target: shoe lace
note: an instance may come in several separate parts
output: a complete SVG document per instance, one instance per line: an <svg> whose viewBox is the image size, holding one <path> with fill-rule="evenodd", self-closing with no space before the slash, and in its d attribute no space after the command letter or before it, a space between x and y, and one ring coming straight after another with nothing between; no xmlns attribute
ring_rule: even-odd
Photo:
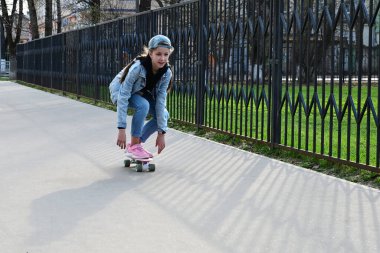
<svg viewBox="0 0 380 253"><path fill-rule="evenodd" d="M146 152L144 148L139 144L138 143L135 147L135 149L142 152Z"/></svg>

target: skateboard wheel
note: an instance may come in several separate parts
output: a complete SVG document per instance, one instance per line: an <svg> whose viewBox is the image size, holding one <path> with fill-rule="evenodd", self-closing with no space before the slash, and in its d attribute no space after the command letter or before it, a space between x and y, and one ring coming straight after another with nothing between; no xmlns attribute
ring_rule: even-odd
<svg viewBox="0 0 380 253"><path fill-rule="evenodd" d="M150 172L154 172L155 170L155 165L153 164L149 164L149 170Z"/></svg>
<svg viewBox="0 0 380 253"><path fill-rule="evenodd" d="M143 167L142 164L137 164L136 167L136 171L138 172L142 172L143 171Z"/></svg>
<svg viewBox="0 0 380 253"><path fill-rule="evenodd" d="M131 163L131 161L129 160L124 160L124 163L125 167L130 167Z"/></svg>

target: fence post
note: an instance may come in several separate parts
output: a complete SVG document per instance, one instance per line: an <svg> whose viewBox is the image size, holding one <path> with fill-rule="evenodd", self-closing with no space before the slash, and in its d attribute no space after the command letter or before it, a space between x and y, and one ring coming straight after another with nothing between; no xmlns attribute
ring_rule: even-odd
<svg viewBox="0 0 380 253"><path fill-rule="evenodd" d="M99 32L99 26L95 26L90 29L92 29L91 34L93 36L89 36L91 41L92 44L93 42L94 52L93 57L94 61L93 70L93 75L92 79L94 84L95 84L95 94L93 95L94 97L94 102L95 104L97 100L100 99L100 87L98 75L99 71L99 63L100 65L99 56L99 50L97 42L97 38L101 37L102 36L98 36Z"/></svg>
<svg viewBox="0 0 380 253"><path fill-rule="evenodd" d="M75 64L76 68L75 70L76 72L75 77L76 75L75 81L76 79L75 84L77 89L76 91L77 99L81 98L80 97L80 88L79 73L80 59L79 52L81 44L81 34L82 30L77 30L79 31L75 31L75 35L77 36L77 42L78 42L76 50L75 48L76 56L76 62Z"/></svg>
<svg viewBox="0 0 380 253"><path fill-rule="evenodd" d="M162 27L161 28L160 32L157 25L157 14L151 10L149 13L149 16L150 22L147 22L147 26L149 25L148 29L147 30L148 39L155 35L155 34L159 33L163 34Z"/></svg>
<svg viewBox="0 0 380 253"><path fill-rule="evenodd" d="M118 36L117 43L117 50L118 54L114 57L117 57L116 62L116 67L115 72L116 72L123 68L124 64L125 64L124 60L124 56L123 58L125 52L123 51L125 50L123 40L124 40L123 25L123 20L121 19L120 18L117 22L117 31L118 29L117 36Z"/></svg>
<svg viewBox="0 0 380 253"><path fill-rule="evenodd" d="M62 69L61 78L61 85L60 85L62 93L64 94L65 84L67 74L66 71L67 71L66 64L66 56L67 52L66 43L66 34L68 33L63 33L62 36L62 41L61 60L61 71Z"/></svg>
<svg viewBox="0 0 380 253"><path fill-rule="evenodd" d="M281 21L282 0L273 0L274 8L274 27L275 25L274 34L274 45L273 52L274 56L271 62L272 66L272 77L273 75L272 84L272 93L271 124L271 147L274 148L275 144L279 144L281 135L281 113L280 108L281 94L282 72L282 51L283 35L283 31Z"/></svg>
<svg viewBox="0 0 380 253"><path fill-rule="evenodd" d="M207 56L208 48L207 37L204 29L208 29L208 1L204 0L199 0L199 11L198 24L197 55L198 58L197 63L197 73L196 96L196 115L195 122L198 129L201 128L204 123L204 106L205 78Z"/></svg>
<svg viewBox="0 0 380 253"><path fill-rule="evenodd" d="M53 55L54 49L53 51L54 46L53 43L54 45L53 38L55 37L51 36L50 37L50 88L53 88L53 65L54 67L53 62Z"/></svg>
<svg viewBox="0 0 380 253"><path fill-rule="evenodd" d="M37 83L37 75L40 75L41 73L39 69L38 68L38 63L42 63L41 56L37 54L40 54L41 50L38 50L39 45L40 41L35 41L33 49L34 47L33 56L34 62L32 68L34 70L33 73L33 83L36 84L41 84L39 83L41 82Z"/></svg>

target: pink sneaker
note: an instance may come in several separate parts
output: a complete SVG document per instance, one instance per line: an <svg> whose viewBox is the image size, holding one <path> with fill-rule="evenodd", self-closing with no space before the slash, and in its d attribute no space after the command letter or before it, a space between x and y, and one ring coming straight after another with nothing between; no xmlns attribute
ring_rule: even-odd
<svg viewBox="0 0 380 253"><path fill-rule="evenodd" d="M141 144L137 144L130 146L132 145L128 144L126 150L126 155L133 158L150 158L150 154L146 152L144 148L143 148Z"/></svg>
<svg viewBox="0 0 380 253"><path fill-rule="evenodd" d="M144 148L142 149L148 154L150 158L153 158L153 154Z"/></svg>

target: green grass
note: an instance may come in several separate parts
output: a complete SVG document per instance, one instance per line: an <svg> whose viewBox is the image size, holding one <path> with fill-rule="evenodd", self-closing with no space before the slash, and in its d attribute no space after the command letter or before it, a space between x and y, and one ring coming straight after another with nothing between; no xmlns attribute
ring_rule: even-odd
<svg viewBox="0 0 380 253"><path fill-rule="evenodd" d="M335 157L354 162L376 166L377 142L377 126L371 111L365 110L361 122L357 122L352 109L347 108L343 117L339 123L334 107L330 106L325 116L321 115L317 106L313 106L309 118L300 103L292 113L289 104L285 102L281 111L281 144L287 146L316 153ZM258 106L252 100L236 99L232 96L228 99L222 97L219 101L211 92L211 96L206 96L204 101L205 109L204 126L237 136L267 141L269 136L268 132L270 124L267 105L263 99ZM327 86L324 91L320 85L307 91L306 87L289 88L289 95L293 104L299 94L303 95L306 105L310 104L315 91L322 106L326 106L330 95L334 94L336 103L338 108L343 108L347 98L350 94L357 111L361 113L369 91L368 87L364 87L360 90L357 86L353 86L350 90L348 86L336 87ZM168 99L168 103L172 118L186 122L195 123L196 101L194 96L173 92ZM376 112L378 113L378 87L371 87L371 99ZM257 98L263 88L254 90ZM264 90L269 99L267 85ZM250 90L246 88L245 93L249 94ZM239 94L239 87L234 93ZM369 147L368 154L365 147ZM359 105L359 94L361 100Z"/></svg>

